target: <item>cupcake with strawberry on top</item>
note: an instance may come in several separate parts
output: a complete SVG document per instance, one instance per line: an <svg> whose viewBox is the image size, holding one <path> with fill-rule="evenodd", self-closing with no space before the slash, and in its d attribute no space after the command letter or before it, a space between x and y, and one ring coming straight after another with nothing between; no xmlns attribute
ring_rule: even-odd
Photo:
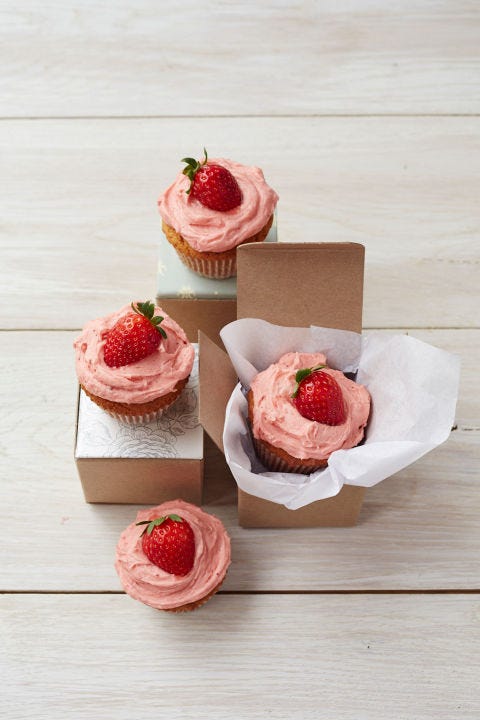
<svg viewBox="0 0 480 720"><path fill-rule="evenodd" d="M183 158L186 165L169 188L163 193L158 202L164 232L168 241L173 245L183 263L196 272L206 277L221 279L236 276L236 248L239 244L264 241L273 222L273 214L278 198L277 193L266 184L262 170L253 166L249 167L227 159L209 159L205 149L202 162L191 158Z"/></svg>
<svg viewBox="0 0 480 720"><path fill-rule="evenodd" d="M342 372L327 367L325 354L319 353L303 353L289 352L255 377L248 393L248 413L256 453L266 468L273 471L309 474L326 466L330 456L335 450L352 448L362 441L370 410L370 395L365 387L347 378Z"/></svg>
<svg viewBox="0 0 480 720"><path fill-rule="evenodd" d="M138 513L136 521L127 527L121 535L117 546L115 567L125 592L133 598L157 609L172 612L181 612L193 610L203 604L214 595L221 586L231 561L230 539L223 525L219 519L182 500L174 500Z"/></svg>
<svg viewBox="0 0 480 720"><path fill-rule="evenodd" d="M110 414L128 423L149 422L159 415L177 399L187 382L193 366L195 351L181 327L158 307L149 301L133 303L112 314L88 322L74 343L77 375L81 386L90 399Z"/></svg>

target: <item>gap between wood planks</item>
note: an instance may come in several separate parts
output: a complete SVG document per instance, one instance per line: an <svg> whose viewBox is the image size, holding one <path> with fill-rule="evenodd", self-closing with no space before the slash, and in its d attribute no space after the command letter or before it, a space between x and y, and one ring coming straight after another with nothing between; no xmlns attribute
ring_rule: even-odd
<svg viewBox="0 0 480 720"><path fill-rule="evenodd" d="M39 116L0 116L0 121L61 121L70 120L74 121L97 120L165 120L186 119L191 120L214 119L230 119L263 118L267 119L312 118L323 118L327 119L344 118L431 118L470 118L480 117L480 113L457 113L445 112L443 113L337 113L330 114L326 113L288 114L231 114L193 115L189 114L171 115L83 115L71 116L67 115Z"/></svg>

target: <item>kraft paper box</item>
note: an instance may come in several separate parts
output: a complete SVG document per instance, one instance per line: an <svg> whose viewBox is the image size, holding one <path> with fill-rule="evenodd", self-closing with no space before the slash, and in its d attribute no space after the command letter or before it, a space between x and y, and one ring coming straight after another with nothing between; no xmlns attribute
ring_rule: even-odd
<svg viewBox="0 0 480 720"><path fill-rule="evenodd" d="M126 503L152 505L179 498L198 505L202 504L203 462L203 430L198 419L198 351L188 383L179 398L156 421L138 425L130 425L115 419L95 404L80 389L78 406L75 445L75 458L86 501L94 503Z"/></svg>
<svg viewBox="0 0 480 720"><path fill-rule="evenodd" d="M361 332L362 326L364 259L364 246L354 243L281 243L276 245L254 244L240 246L237 251L237 318L259 318L275 324L290 327L308 327L312 325ZM319 500L296 510L289 510L283 505L238 490L238 504L239 522L243 527L299 527L350 526L357 522L366 488L344 485L339 495L323 500ZM201 332L200 337L200 419L206 431L223 452L223 431L226 406L238 379L228 355Z"/></svg>
<svg viewBox="0 0 480 720"><path fill-rule="evenodd" d="M237 294L237 277L220 280L202 277L183 264L174 248L166 239L162 237L159 252L157 279L157 303L165 312L176 320L185 331L190 342L197 342L199 329L223 347L219 334L220 329L237 318L236 298ZM277 227L275 214L273 224L264 243L277 243Z"/></svg>
<svg viewBox="0 0 480 720"><path fill-rule="evenodd" d="M226 409L223 436L225 458L239 488L253 496L284 505L291 510L303 508L315 502L335 497L346 486L371 487L407 467L448 439L454 422L459 382L460 357L404 334L373 332L364 335L344 330L313 326L306 328L280 326L255 318L238 319L221 330L221 336L239 380L230 398ZM327 466L308 474L268 470L256 453L250 428L247 393L255 377L274 363L286 352L324 352L331 368L354 376L370 393L371 405L367 428L362 441L353 447L335 450L330 454ZM295 375L292 371L290 389L294 389Z"/></svg>
<svg viewBox="0 0 480 720"><path fill-rule="evenodd" d="M406 467L445 441L449 436L454 419L458 392L460 364L459 357L404 334L370 333L366 336L355 330L355 323L361 324L361 304L355 301L361 297L361 275L363 256L363 247L342 245L321 245L312 251L309 247L295 245L286 250L287 265L298 272L292 281L279 258L282 253L279 245L262 259L254 246L244 250L239 270L238 307L247 317L238 319L222 329L221 336L229 357L205 337L201 337L201 419L222 445L227 462L239 488L239 520L243 526L340 526L355 523L365 490ZM329 456L328 467L308 474L268 471L256 455L249 426L246 393L254 377L285 353L285 352L324 352L331 367L346 373L354 373L358 382L366 387L371 395L372 405L364 441L352 448L336 450ZM249 283L260 265L265 271L265 294ZM260 317L254 303L262 299L271 323ZM315 275L320 276L327 293L322 293L322 284L315 285ZM249 265L248 280L243 287L245 265ZM279 295L277 286L286 292L284 298ZM328 293L335 299L329 308ZM214 412L213 403L223 401ZM318 301L324 301L323 315Z"/></svg>

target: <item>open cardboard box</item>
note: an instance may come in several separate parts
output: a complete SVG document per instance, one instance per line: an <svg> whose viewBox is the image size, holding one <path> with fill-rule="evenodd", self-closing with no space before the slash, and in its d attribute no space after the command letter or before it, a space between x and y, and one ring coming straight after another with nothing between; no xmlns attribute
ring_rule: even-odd
<svg viewBox="0 0 480 720"><path fill-rule="evenodd" d="M353 243L284 243L275 245L263 244L246 244L237 249L237 318L259 318L278 325L294 327L308 327L312 325L362 332L364 257L364 245ZM350 526L356 524L366 488L344 485L340 493L334 497L318 501L297 510L290 510L282 505L259 498L238 490L238 504L239 522L243 527L295 527ZM234 388L238 381L228 355L204 333L199 334L200 371L200 420L204 428L223 453L223 429L226 405Z"/></svg>
<svg viewBox="0 0 480 720"><path fill-rule="evenodd" d="M207 335L223 348L219 333L222 327L237 319L237 277L220 280L202 277L183 264L176 251L164 237L159 249L156 302L165 312L176 320L186 333L189 340L193 343L197 342L199 329ZM275 214L272 226L264 243L277 243L277 226Z"/></svg>
<svg viewBox="0 0 480 720"><path fill-rule="evenodd" d="M89 399L83 391L79 389L75 438L75 460L83 489L85 500L92 503L126 503L152 505L179 498L198 505L202 504L203 466L203 431L198 418L198 364L196 359L189 381L176 402L155 421L139 425L130 425L112 417Z"/></svg>

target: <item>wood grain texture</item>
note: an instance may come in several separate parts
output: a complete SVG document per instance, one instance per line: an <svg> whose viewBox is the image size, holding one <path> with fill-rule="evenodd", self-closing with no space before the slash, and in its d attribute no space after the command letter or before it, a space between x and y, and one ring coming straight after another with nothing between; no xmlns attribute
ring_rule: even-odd
<svg viewBox="0 0 480 720"><path fill-rule="evenodd" d="M422 113L479 113L480 89L478 84L480 11L475 0L407 0L397 4L374 0L355 0L343 5L331 0L284 3L226 2L184 0L181 4L166 0L160 6L153 0L110 0L100 5L90 0L75 6L68 2L27 2L2 4L0 19L0 58L3 72L0 81L0 110L2 117L157 115L163 116L222 115Z"/></svg>
<svg viewBox="0 0 480 720"><path fill-rule="evenodd" d="M172 181L187 150L195 154L204 143L211 152L262 166L268 180L279 193L278 226L281 241L354 241L366 244L364 325L368 327L477 327L480 301L480 261L478 230L480 223L480 118L284 118L270 119L229 119L97 121L5 121L0 123L0 148L4 178L2 190L0 297L2 304L0 328L80 328L86 320L114 310L133 298L152 297L155 291L158 244L163 238L156 206L157 197ZM29 299L28 313L23 305Z"/></svg>
<svg viewBox="0 0 480 720"><path fill-rule="evenodd" d="M480 641L479 398L480 212L480 4L475 0L376 0L271 2L111 0L102 3L28 0L0 4L0 250L0 330L0 369L0 633L2 647L0 715L9 720L119 720L153 716L181 719L396 720L478 720L480 709L478 646ZM184 154L198 155L205 144L212 154L260 165L281 198L278 209L279 240L362 241L366 248L365 327L403 327L416 337L462 355L462 377L455 432L441 448L369 491L357 528L316 530L245 530L238 527L235 504L236 486L218 450L207 441L205 508L221 517L232 538L233 562L221 593L195 614L180 616L159 613L124 596L112 564L119 533L135 517L136 506L85 505L73 460L74 409L76 394L71 330L136 298L154 297L160 226L155 200L173 179Z"/></svg>
<svg viewBox="0 0 480 720"><path fill-rule="evenodd" d="M297 530L247 530L237 527L234 483L219 453L208 444L205 508L221 517L232 537L233 561L224 589L246 591L479 589L480 528L478 522L478 469L480 465L478 399L479 383L474 357L478 357L480 330L432 331L411 331L416 336L447 349L459 350L465 359L457 418L458 427L447 443L402 472L368 491L358 527L347 529ZM68 332L4 332L0 334L0 377L10 379L1 388L0 404L9 411L0 415L0 522L3 537L2 570L0 574L0 590L120 590L120 585L112 564L119 532L135 518L136 506L85 505L73 460L73 431L76 390L71 344L75 334ZM25 542L20 531L27 513L35 516L35 542ZM31 353L33 348L37 358L32 372Z"/></svg>
<svg viewBox="0 0 480 720"><path fill-rule="evenodd" d="M321 720L385 720L388 716L400 720L452 720L477 720L480 704L478 681L478 644L480 640L480 602L475 596L453 596L217 596L198 611L179 616L159 612L122 596L7 596L0 599L3 649L7 660L2 691L3 716L20 720L88 720L130 719L152 715L184 720L236 718L302 720L308 716Z"/></svg>

